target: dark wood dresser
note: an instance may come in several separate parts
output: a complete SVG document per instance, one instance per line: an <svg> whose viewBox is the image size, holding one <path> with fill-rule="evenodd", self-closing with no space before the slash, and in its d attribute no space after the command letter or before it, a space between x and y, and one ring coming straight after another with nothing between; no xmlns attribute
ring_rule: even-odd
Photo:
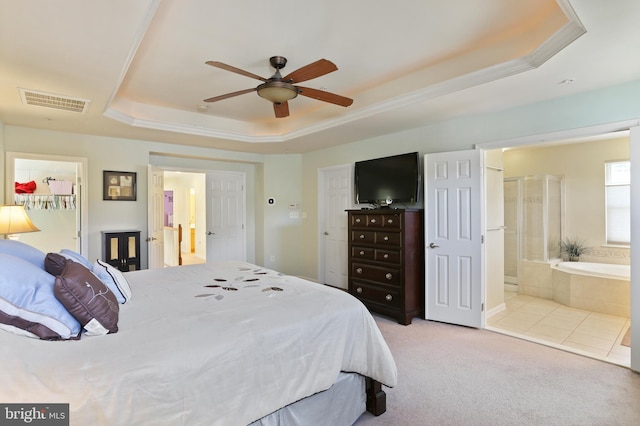
<svg viewBox="0 0 640 426"><path fill-rule="evenodd" d="M349 270L348 274L349 292L363 302L370 311L393 317L400 323L406 325L411 324L413 317L424 317L424 244L423 211L411 209L402 210L389 208L373 210L348 210L349 231Z"/></svg>

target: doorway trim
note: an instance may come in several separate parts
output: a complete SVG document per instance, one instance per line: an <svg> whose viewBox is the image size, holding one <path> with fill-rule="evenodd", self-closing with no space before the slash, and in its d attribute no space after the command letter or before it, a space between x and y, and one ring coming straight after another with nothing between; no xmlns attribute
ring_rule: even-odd
<svg viewBox="0 0 640 426"><path fill-rule="evenodd" d="M636 119L621 121L592 126L538 134L477 144L474 146L484 151L488 150L527 145L533 145L538 143L595 137L614 132L629 131L630 157L631 163L640 166L640 118ZM630 317L631 327L631 350L630 369L640 373L640 309L633 309L634 306L640 307L640 214L633 214L633 212L640 212L640 197L631 197L631 229L632 229L630 250L631 254L631 313ZM631 178L632 187L640 188L640 167L632 167Z"/></svg>
<svg viewBox="0 0 640 426"><path fill-rule="evenodd" d="M45 161L74 163L78 164L80 168L79 185L79 191L76 187L80 201L78 204L79 211L80 230L76 229L79 234L80 242L79 253L86 256L88 253L88 159L84 157L79 157L55 155L15 152L5 152L5 174L6 178L5 197L5 203L9 203L13 204L14 200L10 198L14 192L13 183L15 179L15 161L20 159Z"/></svg>

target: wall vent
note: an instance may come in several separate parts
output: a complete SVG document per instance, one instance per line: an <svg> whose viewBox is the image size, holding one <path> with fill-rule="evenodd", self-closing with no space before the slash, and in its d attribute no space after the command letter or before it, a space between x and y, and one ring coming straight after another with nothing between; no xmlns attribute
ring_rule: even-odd
<svg viewBox="0 0 640 426"><path fill-rule="evenodd" d="M61 110L80 113L86 113L89 107L91 101L83 99L64 96L38 91L19 88L20 94L23 104L39 106Z"/></svg>

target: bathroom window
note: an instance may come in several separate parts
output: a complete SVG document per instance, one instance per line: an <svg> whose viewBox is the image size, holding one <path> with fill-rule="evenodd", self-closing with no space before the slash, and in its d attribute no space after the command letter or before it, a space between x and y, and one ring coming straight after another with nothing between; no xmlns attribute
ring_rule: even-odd
<svg viewBox="0 0 640 426"><path fill-rule="evenodd" d="M630 161L617 161L615 162L605 162L605 169L606 217L606 234L607 244L616 245L630 245Z"/></svg>

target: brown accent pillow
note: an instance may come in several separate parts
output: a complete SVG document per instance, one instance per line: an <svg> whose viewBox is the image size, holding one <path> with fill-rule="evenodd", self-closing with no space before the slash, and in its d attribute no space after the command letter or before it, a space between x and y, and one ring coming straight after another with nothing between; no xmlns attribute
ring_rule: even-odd
<svg viewBox="0 0 640 426"><path fill-rule="evenodd" d="M48 253L45 258L44 263L45 271L54 276L54 277L60 275L63 271L66 264L67 259L63 256L57 253Z"/></svg>
<svg viewBox="0 0 640 426"><path fill-rule="evenodd" d="M63 271L55 278L54 291L55 296L69 312L85 329L88 335L93 335L115 333L119 330L117 325L119 312L119 305L114 294L89 270L84 266L76 262L70 261L65 264Z"/></svg>

